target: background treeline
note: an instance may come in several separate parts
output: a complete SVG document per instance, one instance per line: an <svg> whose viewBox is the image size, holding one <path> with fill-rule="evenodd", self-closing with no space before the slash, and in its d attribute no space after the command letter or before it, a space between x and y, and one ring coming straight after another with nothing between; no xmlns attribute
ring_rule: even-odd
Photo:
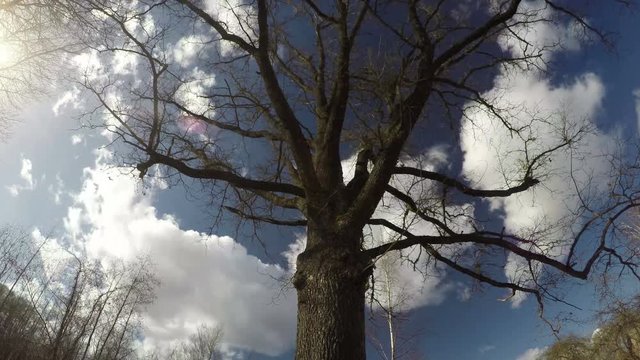
<svg viewBox="0 0 640 360"><path fill-rule="evenodd" d="M590 337L568 336L559 340L547 349L541 360L582 360L586 359L595 360L640 360L640 296L630 301L621 301L614 304L600 314L602 318L601 325Z"/></svg>
<svg viewBox="0 0 640 360"><path fill-rule="evenodd" d="M144 310L154 299L154 291L159 284L153 275L149 261L140 258L135 264L109 263L86 259L61 248L51 241L37 234L29 234L18 228L6 226L0 228L0 360L74 360L141 359L210 360L219 358L218 346L222 335L220 328L202 326L188 339L169 348L143 351L140 346L142 341L141 322Z"/></svg>

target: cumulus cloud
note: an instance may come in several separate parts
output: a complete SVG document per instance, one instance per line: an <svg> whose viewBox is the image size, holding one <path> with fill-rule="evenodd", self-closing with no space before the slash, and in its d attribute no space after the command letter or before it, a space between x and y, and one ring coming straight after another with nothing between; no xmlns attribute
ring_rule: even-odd
<svg viewBox="0 0 640 360"><path fill-rule="evenodd" d="M523 1L518 8L518 14L511 20L513 24L509 32L505 32L498 37L498 44L504 51L508 51L516 57L532 56L537 58L532 60L533 64L542 69L557 50L578 51L581 47L581 40L585 35L576 22L564 23L559 22L553 9L543 0ZM504 2L494 2L494 5L500 5Z"/></svg>
<svg viewBox="0 0 640 360"><path fill-rule="evenodd" d="M173 49L173 55L174 59L179 65L183 67L187 67L191 65L193 61L197 59L204 48L206 43L207 39L204 35L188 35L178 40Z"/></svg>
<svg viewBox="0 0 640 360"><path fill-rule="evenodd" d="M477 186L485 188L504 188L516 185L523 180L530 160L567 141L569 137L576 136L577 142L542 157L532 175L542 181L541 185L522 193L505 198L491 200L491 208L504 210L504 226L510 232L534 240L536 245L531 248L561 260L566 254L566 246L571 236L570 218L582 201L592 195L603 191L610 168L604 156L615 147L615 137L611 134L604 134L595 127L594 120L604 95L604 88L599 78L593 74L586 74L569 82L555 87L545 80L523 76L498 79L502 88L509 89L508 95L491 92L487 95L495 98L496 103L507 108L516 103L522 106L516 115L509 118L512 126L521 130L520 136L515 135L502 125L501 120L486 113L471 109L467 114L470 119L463 124L461 147L464 151L463 174ZM519 283L526 282L528 278L523 261L511 253L505 271L511 281ZM518 306L525 297L522 293L512 298L513 306ZM586 195L582 200L578 194Z"/></svg>
<svg viewBox="0 0 640 360"><path fill-rule="evenodd" d="M26 182L28 187L33 188L35 185L32 174L32 163L29 159L23 158L22 160L22 164L20 173L20 177Z"/></svg>
<svg viewBox="0 0 640 360"><path fill-rule="evenodd" d="M503 119L481 107L468 105L461 129L461 147L464 153L463 174L474 186L485 188L507 188L521 183L527 174L543 182L530 190L506 198L490 200L491 209L504 211L504 227L510 232L535 241L531 249L559 259L566 255L566 245L571 237L572 214L582 200L589 200L592 195L600 193L606 185L610 167L603 155L610 153L615 147L615 134L607 134L597 129L594 120L600 109L605 93L604 85L598 76L592 73L586 73L558 84L547 79L537 70L504 68L495 80L493 89L484 93L483 97L493 104ZM574 24L562 24L544 21L515 29L520 39L506 34L498 40L502 48L517 57L523 56L525 47L529 55L545 50L544 62L558 49L578 50L580 46L580 39ZM523 261L510 253L505 270L507 277L514 282L527 285L531 278ZM550 16L550 9L541 1L523 2L523 13L533 18ZM526 297L519 293L511 298L512 306L519 306ZM531 174L526 173L532 160L538 157L538 161ZM509 121L510 129L505 126L503 120ZM556 152L547 153L556 147ZM585 198L579 199L578 192ZM566 146L557 147L569 142Z"/></svg>
<svg viewBox="0 0 640 360"><path fill-rule="evenodd" d="M540 360L546 349L547 348L531 348L527 350L522 354L520 355L514 360Z"/></svg>
<svg viewBox="0 0 640 360"><path fill-rule="evenodd" d="M72 66L73 65L79 73L81 75L88 81L94 81L106 77L108 74L108 69L105 68L100 58L99 52L96 50L92 50L75 56L71 59Z"/></svg>
<svg viewBox="0 0 640 360"><path fill-rule="evenodd" d="M522 77L515 79L499 79L500 86L509 89L509 96L494 90L486 95L505 108L518 104L522 106L516 115L508 118L512 127L521 130L521 136L515 135L502 124L501 120L477 108L469 109L467 113L471 120L465 122L462 129L462 149L464 153L463 174L477 185L487 188L515 186L522 181L530 159L565 142L569 136L585 131L576 144L544 158L544 162L533 175L537 177L544 176L545 187L503 199L492 199L492 207L497 208L503 207L507 213L504 224L509 230L514 231L531 225L544 217L559 218L566 209L563 196L573 191L574 185L569 180L569 170L580 183L586 182L593 173L586 170L606 170L605 160L597 156L613 145L613 138L596 130L593 121L604 95L604 88L599 78L592 74L586 74L567 84L553 86L548 81ZM555 204L559 206L543 207L538 204Z"/></svg>
<svg viewBox="0 0 640 360"><path fill-rule="evenodd" d="M84 248L91 259L100 259L107 268L112 260L136 261L140 256L148 256L154 264L154 271L161 283L154 303L148 307L144 316L144 347L163 347L187 337L202 323L224 326L225 347L249 350L275 356L291 348L295 335L295 294L286 292L277 280L287 275L287 270L277 265L269 264L247 253L247 249L230 237L211 235L182 229L174 217L168 214L159 214L152 204L154 191L161 185L148 185L143 194L138 182L128 169L108 167L110 153L101 151L94 167L84 169L84 180L81 190L73 196L74 202L64 220L64 227L69 238L78 246Z"/></svg>
<svg viewBox="0 0 640 360"><path fill-rule="evenodd" d="M10 194L15 197L19 195L22 191L26 191L35 190L36 184L32 174L33 166L31 160L23 157L21 160L21 168L19 174L24 183L22 184L16 184L10 185L6 187Z"/></svg>

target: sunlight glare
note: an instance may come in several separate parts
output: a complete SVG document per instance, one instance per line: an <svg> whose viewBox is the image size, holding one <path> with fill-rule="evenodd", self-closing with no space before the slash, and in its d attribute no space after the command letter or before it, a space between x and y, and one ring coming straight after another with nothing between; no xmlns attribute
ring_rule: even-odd
<svg viewBox="0 0 640 360"><path fill-rule="evenodd" d="M0 67L11 65L15 58L15 49L11 46L7 44L0 41Z"/></svg>

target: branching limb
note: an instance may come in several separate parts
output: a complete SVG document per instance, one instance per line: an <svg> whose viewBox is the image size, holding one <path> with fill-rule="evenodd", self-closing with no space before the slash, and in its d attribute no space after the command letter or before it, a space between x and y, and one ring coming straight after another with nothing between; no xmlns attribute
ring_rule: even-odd
<svg viewBox="0 0 640 360"><path fill-rule="evenodd" d="M477 232L476 233L451 235L447 236L418 236L410 237L385 244L366 250L365 253L373 259L387 252L394 250L400 250L417 245L424 246L429 246L437 244L447 245L463 243L472 243L493 246L507 250L527 260L534 260L549 266L580 279L586 279L589 273L590 266L585 266L584 270L577 270L571 266L543 254L522 248L517 244L511 241L506 240L502 235L493 233ZM530 242L521 238L521 243L530 243Z"/></svg>
<svg viewBox="0 0 640 360"><path fill-rule="evenodd" d="M503 282L499 281L463 266L452 260L442 255L434 248L430 244L425 244L421 246L432 256L437 260L447 265L457 271L484 283L497 287L509 289L514 293L517 291L521 291L527 293L534 294L541 309L543 309L542 296L539 290L525 287L520 285L508 282Z"/></svg>
<svg viewBox="0 0 640 360"><path fill-rule="evenodd" d="M307 225L307 220L302 219L296 220L287 220L272 218L274 217L256 215L250 214L236 208L228 206L224 206L224 208L243 219L251 220L282 226L289 226L294 227Z"/></svg>
<svg viewBox="0 0 640 360"><path fill-rule="evenodd" d="M292 184L271 182L251 179L237 175L229 171L212 168L203 168L205 169L194 168L181 161L171 157L156 153L150 155L147 161L138 164L137 168L143 176L150 167L156 164L161 164L169 166L175 169L179 172L190 177L200 179L211 179L224 181L236 187L244 189L257 191L278 192L302 197L306 196L304 190Z"/></svg>
<svg viewBox="0 0 640 360"><path fill-rule="evenodd" d="M184 5L195 14L199 17L206 23L212 27L220 36L224 40L229 41L237 45L241 48L248 53L253 54L257 51L257 48L251 44L247 42L241 37L235 34L229 33L225 27L220 22L216 20L210 15L202 9L195 5L193 1L185 0L176 0L180 3Z"/></svg>
<svg viewBox="0 0 640 360"><path fill-rule="evenodd" d="M514 194L525 191L538 184L539 180L529 177L525 177L521 184L507 189L493 190L484 190L471 188L459 181L439 173L406 166L397 166L394 171L395 174L403 174L410 175L439 182L448 187L455 188L464 194L476 197L507 197Z"/></svg>
<svg viewBox="0 0 640 360"><path fill-rule="evenodd" d="M438 219L428 215L421 210L413 199L408 195L390 185L387 185L386 191L407 205L410 211L414 212L417 215L422 219L435 225L446 233L452 235L456 233L450 228L442 221Z"/></svg>

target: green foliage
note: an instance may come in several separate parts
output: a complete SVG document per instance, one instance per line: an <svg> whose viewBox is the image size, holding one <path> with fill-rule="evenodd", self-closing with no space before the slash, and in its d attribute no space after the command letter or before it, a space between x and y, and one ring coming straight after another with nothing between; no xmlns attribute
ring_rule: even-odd
<svg viewBox="0 0 640 360"><path fill-rule="evenodd" d="M618 303L605 313L608 319L601 327L596 330L591 338L571 336L562 339L551 346L545 353L543 357L544 360L579 360L583 359L604 360L640 360L640 297L629 303Z"/></svg>
<svg viewBox="0 0 640 360"><path fill-rule="evenodd" d="M557 342L545 352L543 359L548 360L579 360L591 358L592 349L589 340L584 338L580 338L575 336L569 336Z"/></svg>

